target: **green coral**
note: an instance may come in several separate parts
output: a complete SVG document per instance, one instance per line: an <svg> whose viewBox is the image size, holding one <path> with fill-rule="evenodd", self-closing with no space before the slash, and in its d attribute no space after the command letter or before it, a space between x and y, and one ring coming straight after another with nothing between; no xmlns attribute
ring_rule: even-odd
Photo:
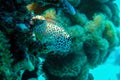
<svg viewBox="0 0 120 80"><path fill-rule="evenodd" d="M80 13L77 11L75 15L71 17L72 22L75 24L81 25L81 26L85 25L85 24L88 20L87 16L85 14L81 13Z"/></svg>
<svg viewBox="0 0 120 80"><path fill-rule="evenodd" d="M75 7L76 7L80 4L81 0L67 0Z"/></svg>
<svg viewBox="0 0 120 80"><path fill-rule="evenodd" d="M95 68L95 65L97 65L103 62L109 54L109 49L115 48L113 47L117 45L118 45L118 38L117 34L116 29L113 23L104 16L106 15L100 14L95 14L97 15L93 16L93 20L87 22L85 26L85 31L86 39L83 45L84 50L86 55L87 55L88 61L91 64L89 65L93 65Z"/></svg>
<svg viewBox="0 0 120 80"><path fill-rule="evenodd" d="M45 68L46 66L47 73L55 77L57 77L62 79L66 78L66 80L73 77L76 77L81 71L81 69L82 71L81 66L85 65L83 64L86 63L86 57L85 57L83 52L79 53L74 53L75 52L68 54L69 55L62 57L64 56L50 55L49 54L49 58L48 56L44 64Z"/></svg>
<svg viewBox="0 0 120 80"><path fill-rule="evenodd" d="M107 39L110 44L110 47L114 47L114 46L118 45L118 38L116 30L114 24L110 21L106 21L105 24L105 30L103 34L103 37Z"/></svg>
<svg viewBox="0 0 120 80"><path fill-rule="evenodd" d="M3 33L3 32L0 31L0 75L4 76L7 80L9 79L10 80L12 78L11 65L12 61L13 63L13 59L11 58L12 56L10 53L9 48L10 46L9 41L5 36Z"/></svg>

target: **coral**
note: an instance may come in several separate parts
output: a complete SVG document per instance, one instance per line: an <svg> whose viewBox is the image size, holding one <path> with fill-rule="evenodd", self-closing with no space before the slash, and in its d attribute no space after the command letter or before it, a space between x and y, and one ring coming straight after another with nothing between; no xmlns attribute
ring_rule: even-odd
<svg viewBox="0 0 120 80"><path fill-rule="evenodd" d="M25 32L29 31L28 27L24 24L22 23L18 24L16 24L16 28L23 32Z"/></svg>
<svg viewBox="0 0 120 80"><path fill-rule="evenodd" d="M71 17L73 23L76 24L83 26L88 20L85 14L79 13L77 10L76 14Z"/></svg>
<svg viewBox="0 0 120 80"><path fill-rule="evenodd" d="M25 59L21 61L20 62L15 64L14 67L15 74L18 74L21 70L25 70L32 71L34 70L34 66L31 61L30 59Z"/></svg>
<svg viewBox="0 0 120 80"><path fill-rule="evenodd" d="M89 74L88 77L89 75L88 79L90 80L94 80L94 78L92 74L90 72Z"/></svg>
<svg viewBox="0 0 120 80"><path fill-rule="evenodd" d="M78 25L73 25L75 26L71 26L68 28L67 29L68 32L72 38L79 37L83 36L84 32L84 28L83 27Z"/></svg>
<svg viewBox="0 0 120 80"><path fill-rule="evenodd" d="M75 9L67 0L51 0L51 1L47 0L46 1L41 1L42 2L42 4L45 4L44 6L44 8L45 6L49 6L49 5L55 7L56 9L62 8L62 10L64 10L66 12L72 15L75 15L76 12ZM46 3L46 4L45 4Z"/></svg>
<svg viewBox="0 0 120 80"><path fill-rule="evenodd" d="M12 55L9 50L10 46L9 41L5 36L3 33L3 32L0 31L0 75L4 76L5 77L1 79L5 79L4 78L8 80L9 79L12 79L13 78L12 74L14 74L10 71L12 70L11 67L11 63L13 62ZM11 77L12 78L10 78L10 77Z"/></svg>
<svg viewBox="0 0 120 80"><path fill-rule="evenodd" d="M57 12L54 8L50 8L44 11L43 12L42 16L44 16L47 21L50 21L59 23L63 25L64 27L65 28L69 26L70 26L71 22L69 18L68 19L67 15L65 15L60 9L58 14Z"/></svg>
<svg viewBox="0 0 120 80"><path fill-rule="evenodd" d="M110 1L108 0L95 0L102 3L104 3Z"/></svg>
<svg viewBox="0 0 120 80"><path fill-rule="evenodd" d="M112 48L118 44L118 37L116 32L115 27L111 21L107 20L105 16L102 14L96 14L98 15L93 16L93 21L88 21L90 22L86 23L85 28L86 39L84 43L83 42L83 47L85 51L86 56L87 54L88 62L91 64L89 65L94 65L94 66L99 64L104 61L105 58L109 53L108 54L109 50L108 49Z"/></svg>
<svg viewBox="0 0 120 80"><path fill-rule="evenodd" d="M64 10L65 8L65 12L66 10L69 14L74 15L76 14L76 12L74 8L67 0L63 0L63 2L61 3L63 7Z"/></svg>
<svg viewBox="0 0 120 80"><path fill-rule="evenodd" d="M81 69L82 69L80 73L78 75L75 80L89 80L90 79L89 76L89 66L86 62L82 67Z"/></svg>
<svg viewBox="0 0 120 80"><path fill-rule="evenodd" d="M108 6L104 4L101 6L101 10L106 14L106 17L107 15L109 19L111 19L113 15L112 12L112 11L109 6Z"/></svg>
<svg viewBox="0 0 120 80"><path fill-rule="evenodd" d="M85 57L83 52L79 53L70 53L66 56L62 57L64 56L53 55L49 55L49 58L48 56L44 64L45 70L44 68L45 72L46 72L51 75L55 77L62 78L59 80L64 79L68 80L70 77L71 79L75 78L78 74L79 73L83 70L81 68L86 61L86 57Z"/></svg>
<svg viewBox="0 0 120 80"><path fill-rule="evenodd" d="M71 49L72 50L76 52L77 50L79 52L82 48L83 47L83 43L85 40L85 34L84 36L85 32L84 28L78 25L73 25L75 26L70 26L67 30L70 35L72 40Z"/></svg>
<svg viewBox="0 0 120 80"><path fill-rule="evenodd" d="M87 33L100 35L101 37L103 30L104 32L104 27L105 15L101 14L97 14L99 15L95 14L97 15L93 16L93 21L88 21L85 25L86 34Z"/></svg>
<svg viewBox="0 0 120 80"><path fill-rule="evenodd" d="M119 25L120 27L120 19L119 21L120 18L119 13L119 9L117 5L114 3L110 2L109 1L108 6L111 10L112 15L111 20L114 24L114 25L118 27Z"/></svg>
<svg viewBox="0 0 120 80"><path fill-rule="evenodd" d="M71 4L72 5L75 7L76 7L80 4L81 0L68 0Z"/></svg>
<svg viewBox="0 0 120 80"><path fill-rule="evenodd" d="M79 4L77 8L79 11L79 12L83 13L89 18L87 19L92 19L92 16L97 13L102 13L106 15L108 17L106 18L110 18L108 19L112 21L114 25L119 26L120 25L119 20L116 19L120 18L119 15L119 11L118 13L119 10L117 5L116 7L116 3L115 5L114 0L111 1L107 0L93 0L93 2L92 2L88 0L83 1L85 0L81 0L80 6ZM84 5L85 4L87 5Z"/></svg>
<svg viewBox="0 0 120 80"><path fill-rule="evenodd" d="M105 53L101 53L101 51L105 51L109 48L109 44L108 41L97 36L93 36L95 35L91 36L87 37L87 38L83 45L84 50L86 55L87 55L88 61L90 64L91 65L95 65L93 66L100 64L103 60L101 59L104 59L107 54Z"/></svg>
<svg viewBox="0 0 120 80"><path fill-rule="evenodd" d="M45 18L46 19L53 19L57 18L57 16L56 12L54 8L49 8L51 9L45 10L45 13L44 11L43 15Z"/></svg>
<svg viewBox="0 0 120 80"><path fill-rule="evenodd" d="M116 46L118 43L118 41L117 32L116 32L114 24L110 21L106 21L105 24L105 30L103 34L103 37L107 39L110 45L110 47Z"/></svg>
<svg viewBox="0 0 120 80"><path fill-rule="evenodd" d="M40 4L35 3L31 3L31 4L26 5L26 7L29 11L33 11L37 14L41 14L42 12L43 11L47 8L43 8Z"/></svg>

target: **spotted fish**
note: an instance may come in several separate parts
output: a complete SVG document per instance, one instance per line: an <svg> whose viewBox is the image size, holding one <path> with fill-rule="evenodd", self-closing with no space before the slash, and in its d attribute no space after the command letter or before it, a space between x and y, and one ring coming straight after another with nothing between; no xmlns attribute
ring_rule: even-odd
<svg viewBox="0 0 120 80"><path fill-rule="evenodd" d="M57 23L53 21L47 20L41 24L39 23L34 26L33 30L35 33L43 35L42 36L42 40L40 41L44 41L41 43L45 43L47 48L50 50L55 51L57 51L66 52L70 50L71 40L70 36L64 29L64 28ZM40 19L41 21L42 17L38 16L33 18L36 19Z"/></svg>

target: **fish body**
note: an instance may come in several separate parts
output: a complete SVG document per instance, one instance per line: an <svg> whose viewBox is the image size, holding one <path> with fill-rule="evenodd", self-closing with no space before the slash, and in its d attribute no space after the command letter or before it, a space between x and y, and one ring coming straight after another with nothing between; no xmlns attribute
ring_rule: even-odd
<svg viewBox="0 0 120 80"><path fill-rule="evenodd" d="M54 21L52 20L44 20L46 21L41 24L36 24L38 25L34 26L33 31L36 33L41 35L42 37L41 41L42 41L43 44L46 44L47 49L54 51L67 52L69 51L71 43L71 39L69 34L65 31L63 27Z"/></svg>

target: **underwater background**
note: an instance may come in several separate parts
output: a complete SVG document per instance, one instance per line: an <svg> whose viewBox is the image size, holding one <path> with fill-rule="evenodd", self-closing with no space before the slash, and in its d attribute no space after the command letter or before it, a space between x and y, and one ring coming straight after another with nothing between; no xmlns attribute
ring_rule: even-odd
<svg viewBox="0 0 120 80"><path fill-rule="evenodd" d="M0 80L120 80L120 0L0 0L0 58Z"/></svg>

